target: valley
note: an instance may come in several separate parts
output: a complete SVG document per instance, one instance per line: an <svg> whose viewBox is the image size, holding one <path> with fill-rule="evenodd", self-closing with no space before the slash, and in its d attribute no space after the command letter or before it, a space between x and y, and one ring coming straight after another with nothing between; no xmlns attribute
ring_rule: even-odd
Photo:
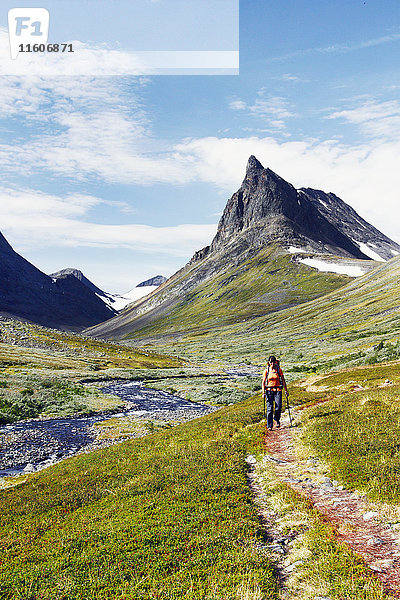
<svg viewBox="0 0 400 600"><path fill-rule="evenodd" d="M166 599L171 600L381 600L400 597L399 465L400 315L400 247L363 220L337 196L308 188L296 189L250 156L243 185L228 201L214 240L168 280L109 319L79 332L61 330L4 314L0 321L0 417L5 439L0 449L5 456L25 425L89 419L98 444L43 469L5 478L0 493L1 550L0 597L4 600L46 598L50 600ZM288 386L295 426L291 428L285 411L281 429L266 433L260 389L262 372L269 354L279 356ZM135 405L131 414L121 394L122 387ZM346 518L346 510L358 515L358 521Z"/></svg>

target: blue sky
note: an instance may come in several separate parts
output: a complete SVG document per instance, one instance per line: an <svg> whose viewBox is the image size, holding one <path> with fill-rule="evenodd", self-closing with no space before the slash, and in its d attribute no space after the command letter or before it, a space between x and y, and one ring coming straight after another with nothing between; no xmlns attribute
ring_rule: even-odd
<svg viewBox="0 0 400 600"><path fill-rule="evenodd" d="M8 38L7 11L17 5L3 1L0 16L0 229L15 249L47 274L65 267L77 267L107 291L124 292L140 281L156 274L170 275L211 239L226 201L242 181L247 159L251 153L297 187L308 186L336 193L387 235L400 242L398 215L400 180L400 105L399 92L400 6L398 0L241 0L239 20L236 0L134 0L51 1L43 4L50 12L49 42L72 42L75 54L20 55L11 61ZM240 74L200 74L199 67L177 75L154 75L143 63L144 51L180 51L179 57L194 51L212 52L216 67L220 56L233 57L240 47ZM26 0L24 6L38 6Z"/></svg>

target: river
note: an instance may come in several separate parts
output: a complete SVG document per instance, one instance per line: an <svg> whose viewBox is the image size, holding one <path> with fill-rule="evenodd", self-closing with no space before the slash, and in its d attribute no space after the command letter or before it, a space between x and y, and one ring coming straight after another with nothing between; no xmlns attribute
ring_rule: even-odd
<svg viewBox="0 0 400 600"><path fill-rule="evenodd" d="M100 389L105 393L116 395L131 405L122 411L94 416L25 420L0 427L0 477L35 472L74 455L80 451L91 448L96 440L96 429L93 425L113 416L130 416L143 420L170 422L175 424L197 418L216 410L215 407L192 402L166 392L143 387L140 381L112 381Z"/></svg>

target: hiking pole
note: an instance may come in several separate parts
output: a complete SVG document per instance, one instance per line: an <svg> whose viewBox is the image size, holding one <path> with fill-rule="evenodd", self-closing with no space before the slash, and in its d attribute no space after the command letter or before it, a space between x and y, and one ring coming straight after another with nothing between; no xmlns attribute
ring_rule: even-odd
<svg viewBox="0 0 400 600"><path fill-rule="evenodd" d="M288 398L289 394L287 393L286 392L287 406L289 416L290 424L291 428L292 426L292 419L290 411L289 401Z"/></svg>
<svg viewBox="0 0 400 600"><path fill-rule="evenodd" d="M263 417L265 421L266 415L266 394L264 390L263 397L264 404L263 407Z"/></svg>

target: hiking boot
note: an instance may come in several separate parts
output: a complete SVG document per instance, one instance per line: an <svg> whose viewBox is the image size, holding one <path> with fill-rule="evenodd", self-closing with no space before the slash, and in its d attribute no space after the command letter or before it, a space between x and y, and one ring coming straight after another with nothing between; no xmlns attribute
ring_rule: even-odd
<svg viewBox="0 0 400 600"><path fill-rule="evenodd" d="M276 428L280 428L281 426L280 421L277 421L276 424Z"/></svg>

